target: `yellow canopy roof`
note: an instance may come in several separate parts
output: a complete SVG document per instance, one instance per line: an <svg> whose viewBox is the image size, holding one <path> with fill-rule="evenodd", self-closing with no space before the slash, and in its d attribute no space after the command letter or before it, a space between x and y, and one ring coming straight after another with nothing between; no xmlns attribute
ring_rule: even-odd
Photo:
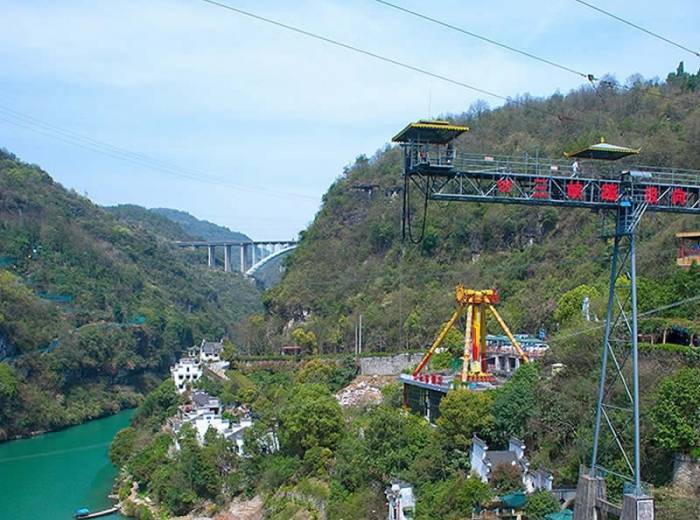
<svg viewBox="0 0 700 520"><path fill-rule="evenodd" d="M600 142L583 149L576 152L568 153L565 152L564 155L569 158L582 158L604 160L617 160L630 155L634 155L639 153L642 148L632 148L609 144L605 142L603 138L601 138Z"/></svg>
<svg viewBox="0 0 700 520"><path fill-rule="evenodd" d="M403 143L415 141L426 143L445 144L454 139L463 133L469 131L469 128L465 126L454 125L447 121L436 120L430 121L422 120L408 125L391 140L393 141Z"/></svg>

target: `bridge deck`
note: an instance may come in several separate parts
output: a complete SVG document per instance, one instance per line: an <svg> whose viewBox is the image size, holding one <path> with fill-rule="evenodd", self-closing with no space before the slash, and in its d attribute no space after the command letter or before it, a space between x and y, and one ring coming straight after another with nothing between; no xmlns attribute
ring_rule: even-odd
<svg viewBox="0 0 700 520"><path fill-rule="evenodd" d="M297 244L297 241L290 240L290 241L279 240L261 241L245 241L223 240L219 240L209 241L201 240L199 241L173 241L174 245L181 247L195 247L218 246L248 246L252 245L256 246L275 245L286 245Z"/></svg>

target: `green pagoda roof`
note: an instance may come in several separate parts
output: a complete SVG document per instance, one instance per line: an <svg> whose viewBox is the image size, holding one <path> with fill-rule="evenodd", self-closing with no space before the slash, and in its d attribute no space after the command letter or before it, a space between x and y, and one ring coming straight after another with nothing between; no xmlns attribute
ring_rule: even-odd
<svg viewBox="0 0 700 520"><path fill-rule="evenodd" d="M601 138L600 142L587 147L576 152L564 153L565 156L569 158L580 158L604 160L617 160L630 155L634 155L639 153L641 148L636 149L632 148L605 143L604 139Z"/></svg>

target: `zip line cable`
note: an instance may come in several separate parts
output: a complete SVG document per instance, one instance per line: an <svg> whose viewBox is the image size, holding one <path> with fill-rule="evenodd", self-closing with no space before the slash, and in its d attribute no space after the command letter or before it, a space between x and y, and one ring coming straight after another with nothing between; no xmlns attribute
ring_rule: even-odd
<svg viewBox="0 0 700 520"><path fill-rule="evenodd" d="M596 80L595 75L585 73L553 61L497 41L443 21L384 0L373 0L376 2L405 13L431 22L499 47L554 67L581 77L589 81Z"/></svg>
<svg viewBox="0 0 700 520"><path fill-rule="evenodd" d="M528 106L525 103L455 79L391 58L321 35L247 11L213 0L201 0L202 2L228 10L247 17L263 22L348 50L415 72L470 90L503 100L507 102ZM489 42L557 67L579 75L591 82L595 80L593 76L571 69L549 61L504 45L494 41ZM679 301L641 314L640 317L644 317L660 311L675 307L691 301L700 300L700 296ZM530 105L529 108L560 119L564 118L576 121L583 121L574 117L558 114ZM434 22L484 40L488 40L447 24L410 12ZM563 339L598 329L603 327L593 327L559 339ZM404 9L380 0L375 1L404 11ZM323 283L314 282L310 285L323 285ZM442 276L448 273L443 271Z"/></svg>
<svg viewBox="0 0 700 520"><path fill-rule="evenodd" d="M641 320L648 318L658 313L689 303L700 301L700 295L676 301L666 305L647 311L638 314L638 318ZM605 325L601 324L574 332L567 335L553 338L557 341L560 341L598 330L603 329Z"/></svg>
<svg viewBox="0 0 700 520"><path fill-rule="evenodd" d="M458 86L493 97L506 101L513 101L509 97L501 95L431 71L391 58L315 33L243 10L214 0L201 0L201 1L275 26L354 52L365 55L384 62L446 82Z"/></svg>
<svg viewBox="0 0 700 520"><path fill-rule="evenodd" d="M142 154L101 141L92 138L17 111L0 104L0 120L62 142L116 159L163 173L200 182L219 185L241 191L256 192L283 197L292 197L318 200L313 196L244 185L228 182L227 180L182 167Z"/></svg>
<svg viewBox="0 0 700 520"><path fill-rule="evenodd" d="M309 31L214 0L200 0L203 2L286 30L338 47L411 71L469 90L483 94L516 105L522 106L555 118L562 122L567 120L574 122L585 123L585 119L544 109L532 104L516 99L449 77L442 74L367 50ZM585 77L588 81L595 82L596 78L572 69L575 74ZM670 97L645 88L644 92L663 97Z"/></svg>
<svg viewBox="0 0 700 520"><path fill-rule="evenodd" d="M437 19L422 13L408 9L384 0L373 0L376 2L422 19L444 27L464 34L529 58L581 77L590 82L593 88L596 88L595 83L604 84L609 82L599 80L593 73L585 73L545 58L480 35L459 27L453 25L443 20ZM672 100L676 100L672 96L668 96L660 92L647 89L645 91L652 95ZM625 90L632 90L632 87L624 86L620 85L619 87Z"/></svg>
<svg viewBox="0 0 700 520"><path fill-rule="evenodd" d="M588 7L620 22L630 26L651 36L683 50L696 56L696 57L700 57L700 52L696 51L685 46L648 29L647 29L621 17L594 5L583 0L574 0L575 2Z"/></svg>
<svg viewBox="0 0 700 520"><path fill-rule="evenodd" d="M275 20L258 15L254 13L213 0L201 0L202 2L228 10L259 21L264 22L313 39L364 55L383 62L430 77L459 87L499 99L509 103L519 105L558 119L584 122L578 118L553 112L504 95L499 94L435 72L367 50L315 33Z"/></svg>

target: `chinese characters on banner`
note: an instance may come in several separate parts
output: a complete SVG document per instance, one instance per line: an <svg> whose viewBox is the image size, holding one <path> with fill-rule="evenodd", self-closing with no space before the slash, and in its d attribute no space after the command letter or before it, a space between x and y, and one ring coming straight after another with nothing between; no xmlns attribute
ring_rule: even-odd
<svg viewBox="0 0 700 520"><path fill-rule="evenodd" d="M583 200L583 183L579 181L572 181L567 183L566 188L567 197L572 200Z"/></svg>
<svg viewBox="0 0 700 520"><path fill-rule="evenodd" d="M578 180L567 180L563 189L563 194L561 189L555 189L554 199L565 196L567 200L595 202L595 195L598 191L598 200L602 202L615 203L621 198L620 184L616 182L602 182L599 189L594 191L595 184L591 185ZM651 205L666 205L681 206L685 207L688 203L688 190L678 187L662 193L659 186L647 185L638 187L636 192L643 196L644 202ZM533 182L532 199L551 199L550 186L550 180L545 177L534 177ZM496 188L499 194L511 194L517 182L512 178L502 177L496 180ZM522 186L518 191L522 194Z"/></svg>
<svg viewBox="0 0 700 520"><path fill-rule="evenodd" d="M548 179L546 178L536 177L534 180L534 187L533 198L550 198L548 183Z"/></svg>
<svg viewBox="0 0 700 520"><path fill-rule="evenodd" d="M645 186L645 202L648 204L657 204L659 199L659 191L657 186Z"/></svg>
<svg viewBox="0 0 700 520"><path fill-rule="evenodd" d="M509 193L511 190L513 185L513 181L511 179L505 178L501 178L497 180L497 188L500 194L501 193Z"/></svg>
<svg viewBox="0 0 700 520"><path fill-rule="evenodd" d="M618 185L613 183L602 183L600 191L600 195L601 201L606 202L615 202L618 197Z"/></svg>
<svg viewBox="0 0 700 520"><path fill-rule="evenodd" d="M687 202L687 192L680 188L674 188L671 193L671 201L672 205L677 206L685 206Z"/></svg>

